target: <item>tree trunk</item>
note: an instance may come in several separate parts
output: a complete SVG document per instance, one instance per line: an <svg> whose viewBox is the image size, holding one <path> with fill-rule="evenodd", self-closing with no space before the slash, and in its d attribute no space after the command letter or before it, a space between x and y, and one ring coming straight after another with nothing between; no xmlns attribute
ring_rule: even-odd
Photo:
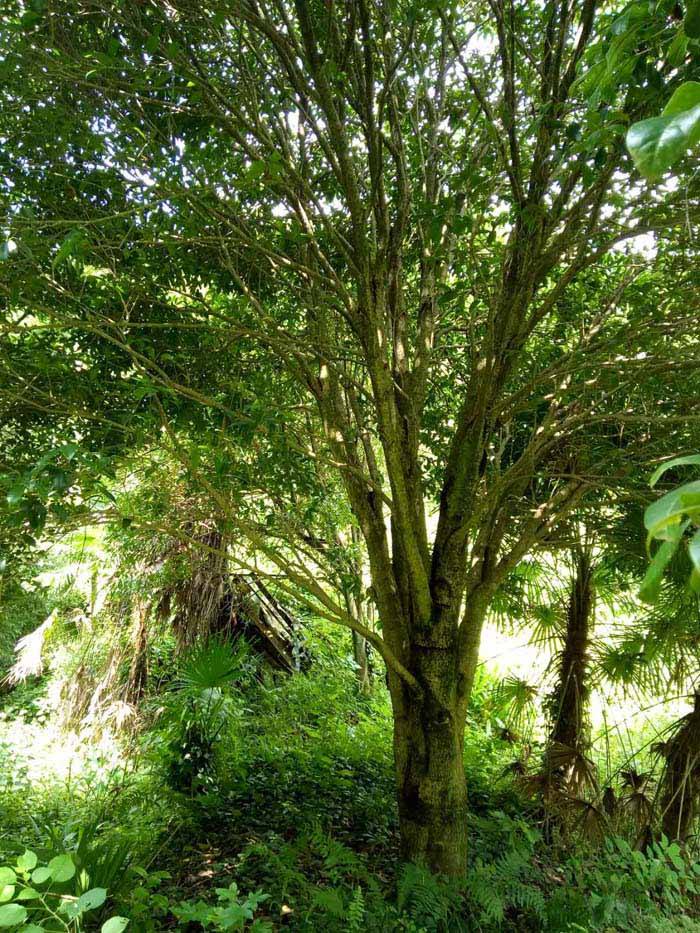
<svg viewBox="0 0 700 933"><path fill-rule="evenodd" d="M125 695L125 700L135 706L142 698L145 692L148 675L148 640L147 609L145 605L139 601L135 605L134 618L134 644L133 653Z"/></svg>
<svg viewBox="0 0 700 933"><path fill-rule="evenodd" d="M352 567L355 578L356 589L346 589L344 595L347 610L351 617L366 627L373 628L373 621L371 617L371 605L366 596L362 594L364 570L362 561L361 536L358 528L353 524L350 530L354 551ZM367 639L353 629L352 634L353 657L356 665L356 674L358 681L358 686L361 693L369 693L371 689L371 671L369 665Z"/></svg>
<svg viewBox="0 0 700 933"><path fill-rule="evenodd" d="M697 815L700 793L700 692L696 692L694 700L694 710L680 721L678 732L666 743L664 754L667 761L662 782L662 828L665 835L670 839L685 841L689 834L694 820Z"/></svg>
<svg viewBox="0 0 700 933"><path fill-rule="evenodd" d="M450 651L432 649L419 658L419 682L426 687L422 696L408 695L404 688L397 704L397 690L392 689L394 704L394 744L402 859L422 863L435 873L461 877L466 871L467 845L467 793L463 759L464 720L457 698L457 678L453 671L454 657Z"/></svg>
<svg viewBox="0 0 700 933"><path fill-rule="evenodd" d="M549 712L553 723L545 760L545 771L550 778L561 778L566 784L571 774L581 777L581 770L576 767L576 757L582 754L585 746L589 695L589 687L587 679L589 646L594 616L593 567L590 555L585 552L579 555L569 600L566 630L556 685L548 701ZM570 753L571 761L566 756Z"/></svg>
<svg viewBox="0 0 700 933"><path fill-rule="evenodd" d="M369 693L371 686L371 679L369 665L366 639L358 633L354 631L352 632L353 648L353 655L356 666L356 672L359 688L362 693Z"/></svg>

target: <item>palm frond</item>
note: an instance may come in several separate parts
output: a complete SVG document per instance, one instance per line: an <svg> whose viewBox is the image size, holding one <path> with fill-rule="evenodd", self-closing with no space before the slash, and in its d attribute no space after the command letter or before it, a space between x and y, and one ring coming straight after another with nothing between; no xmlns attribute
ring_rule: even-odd
<svg viewBox="0 0 700 933"><path fill-rule="evenodd" d="M240 681L251 671L253 663L251 649L247 642L239 638L235 643L213 639L190 650L182 660L175 684L176 690L214 690Z"/></svg>

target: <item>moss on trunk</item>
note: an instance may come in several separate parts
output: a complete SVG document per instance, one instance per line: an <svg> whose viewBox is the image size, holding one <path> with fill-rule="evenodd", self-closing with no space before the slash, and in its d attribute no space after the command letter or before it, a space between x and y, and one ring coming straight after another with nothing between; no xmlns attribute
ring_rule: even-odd
<svg viewBox="0 0 700 933"><path fill-rule="evenodd" d="M407 861L420 862L436 873L457 877L465 874L467 854L467 791L463 760L464 718L460 711L453 654L439 647L422 648L416 650L414 669L424 691L422 695L406 697L407 702L395 703L394 740L402 858Z"/></svg>

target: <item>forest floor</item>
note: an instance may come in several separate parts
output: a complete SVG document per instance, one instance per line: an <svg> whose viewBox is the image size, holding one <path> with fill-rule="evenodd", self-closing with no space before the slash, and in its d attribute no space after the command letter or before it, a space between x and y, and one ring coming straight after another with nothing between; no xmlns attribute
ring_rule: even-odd
<svg viewBox="0 0 700 933"><path fill-rule="evenodd" d="M28 848L43 862L67 851L94 885L108 890L108 903L71 929L98 929L104 918L115 913L129 919L133 931L210 929L336 931L608 930L697 931L692 868L673 869L674 850L649 857L633 852L623 835L603 841L580 834L545 845L536 802L524 794L510 767L523 750L502 737L487 677L478 690L464 752L471 805L471 854L466 886L434 880L416 865L399 868L390 735L390 713L383 685L377 683L371 696L358 694L350 666L321 659L310 674L247 683L228 698L214 747L193 730L182 732L182 712L167 691L151 699L146 726L132 730L96 729L96 723L59 728L62 701L50 681L20 687L5 696L0 721L0 865L10 865ZM182 758L200 766L205 779L187 787L192 774L182 767Z"/></svg>

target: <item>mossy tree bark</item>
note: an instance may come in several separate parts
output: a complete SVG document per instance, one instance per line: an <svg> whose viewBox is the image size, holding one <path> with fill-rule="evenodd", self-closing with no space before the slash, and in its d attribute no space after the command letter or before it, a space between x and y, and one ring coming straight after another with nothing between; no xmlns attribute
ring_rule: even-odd
<svg viewBox="0 0 700 933"><path fill-rule="evenodd" d="M420 661L423 674L430 669L432 687L417 701L401 705L394 718L394 749L396 768L402 857L406 860L427 864L434 872L459 877L466 869L467 851L467 790L463 760L464 720L457 703L456 682L449 657L438 649L426 649Z"/></svg>

